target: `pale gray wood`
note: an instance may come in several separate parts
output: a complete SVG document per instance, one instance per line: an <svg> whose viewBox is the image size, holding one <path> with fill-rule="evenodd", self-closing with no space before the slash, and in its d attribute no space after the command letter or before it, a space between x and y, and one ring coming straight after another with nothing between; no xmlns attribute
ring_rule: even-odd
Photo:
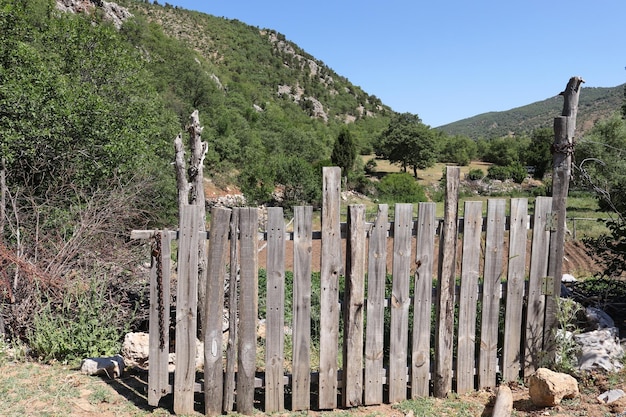
<svg viewBox="0 0 626 417"><path fill-rule="evenodd" d="M347 408L363 405L363 338L364 334L363 319L365 296L365 257L366 251L365 205L349 205L348 210L347 226L348 234L346 251L347 255L346 264L346 281L343 307L344 311L344 357L343 387L343 406Z"/></svg>
<svg viewBox="0 0 626 417"><path fill-rule="evenodd" d="M498 353L498 323L501 293L501 283L503 275L504 233L506 220L505 215L505 199L490 199L488 203L484 275L481 322L479 368L479 389L483 389L496 386L496 376Z"/></svg>
<svg viewBox="0 0 626 417"><path fill-rule="evenodd" d="M176 414L190 414L194 412L194 387L196 372L195 366L196 348L198 280L198 247L200 208L196 206L182 205L180 215L180 236L178 256L178 274L176 308L176 365L174 381L174 410Z"/></svg>
<svg viewBox="0 0 626 417"><path fill-rule="evenodd" d="M312 252L312 206L296 206L294 210L294 240L293 249L294 253L293 310L292 353L293 358L292 369L292 410L308 410L310 406L310 378L311 316L311 274Z"/></svg>
<svg viewBox="0 0 626 417"><path fill-rule="evenodd" d="M506 305L502 367L503 381L516 381L520 378L521 358L521 343L523 323L523 303L525 279L528 203L526 198L512 198L510 205L510 222L508 263Z"/></svg>
<svg viewBox="0 0 626 417"><path fill-rule="evenodd" d="M547 276L548 264L547 254L549 249L550 232L547 226L547 219L552 207L552 197L537 197L535 201L531 253L528 291L525 342L525 364L524 375L529 376L540 366L540 362L544 357L543 345L545 302L546 298L542 290L544 278Z"/></svg>
<svg viewBox="0 0 626 417"><path fill-rule="evenodd" d="M228 255L228 244L231 210L226 208L214 207L211 213L211 225L209 233L208 263L206 289L205 293L207 298L203 322L205 326L204 347L204 378L205 414L212 416L221 415L223 410L223 342L222 328L223 322L224 296L224 285Z"/></svg>
<svg viewBox="0 0 626 417"><path fill-rule="evenodd" d="M407 396L407 364L408 342L408 327L410 300L409 285L410 268L412 259L411 244L413 225L412 217L413 209L413 204L395 204L392 276L393 276L391 302L391 317L389 359L389 401L393 403L405 400Z"/></svg>
<svg viewBox="0 0 626 417"><path fill-rule="evenodd" d="M342 271L340 213L341 170L337 167L323 167L323 184L321 259L320 332L319 409L334 409L337 405L337 390L339 314L338 282Z"/></svg>
<svg viewBox="0 0 626 417"><path fill-rule="evenodd" d="M571 77L565 89L561 94L564 98L562 115L554 119L554 131L555 137L553 145L552 211L556 224L556 230L551 233L551 237L548 268L548 276L553 277L553 296L546 298L546 308L544 340L544 348L549 354L551 360L554 356L555 346L554 336L557 324L556 315L556 298L559 297L562 272L562 265L564 253L564 246L566 231L566 205L571 173L571 163L573 151L579 96L583 79L579 77Z"/></svg>
<svg viewBox="0 0 626 417"><path fill-rule="evenodd" d="M239 216L240 208L233 208L231 215L231 219L229 227L230 243L229 286L228 284L228 321L229 325L226 351L226 355L223 408L226 413L233 411L235 398L235 372L237 360L238 332L237 334L238 327L237 323L238 319L238 306L239 252Z"/></svg>
<svg viewBox="0 0 626 417"><path fill-rule="evenodd" d="M240 258L241 267L239 328L238 333L238 364L236 384L236 404L238 413L250 415L254 412L254 386L255 380L257 321L258 307L258 208L245 208L240 211Z"/></svg>
<svg viewBox="0 0 626 417"><path fill-rule="evenodd" d="M284 314L285 296L284 292L285 282L285 226L282 207L268 207L267 242L266 321L265 364L265 413L281 411L284 409L284 331L285 319Z"/></svg>
<svg viewBox="0 0 626 417"><path fill-rule="evenodd" d="M461 279L459 303L458 333L457 344L457 366L456 371L457 393L462 394L472 391L475 387L476 322L478 291L478 281L480 272L482 225L482 201L466 201L464 207L463 234L463 251L461 265Z"/></svg>
<svg viewBox="0 0 626 417"><path fill-rule="evenodd" d="M149 324L149 351L150 365L148 375L148 404L157 408L160 399L169 393L169 374L168 370L169 354L169 322L170 300L171 234L165 230L155 235L152 251L150 278L150 301ZM156 282L160 273L160 283Z"/></svg>
<svg viewBox="0 0 626 417"><path fill-rule="evenodd" d="M433 281L435 240L437 224L435 203L418 203L416 266L414 289L414 308L411 365L411 398L426 397L430 394L429 384L430 378L431 317L433 305L432 295L433 289Z"/></svg>
<svg viewBox="0 0 626 417"><path fill-rule="evenodd" d="M451 392L453 371L452 365L454 326L454 311L455 275L458 221L458 191L460 179L460 167L447 166L446 171L446 189L444 207L444 221L440 239L440 249L437 310L435 329L435 369L433 381L433 392L435 396L441 398L446 396Z"/></svg>
<svg viewBox="0 0 626 417"><path fill-rule="evenodd" d="M383 385L384 371L383 366L384 346L384 315L387 250L387 237L389 225L388 218L388 208L386 204L378 205L378 211L375 222L370 231L369 240L367 288L367 319L366 326L364 400L366 405L379 404L383 402Z"/></svg>

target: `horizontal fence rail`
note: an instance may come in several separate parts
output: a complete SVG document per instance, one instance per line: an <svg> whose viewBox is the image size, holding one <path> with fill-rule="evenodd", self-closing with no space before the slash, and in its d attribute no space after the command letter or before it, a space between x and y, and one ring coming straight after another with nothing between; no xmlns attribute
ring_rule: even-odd
<svg viewBox="0 0 626 417"><path fill-rule="evenodd" d="M537 197L531 217L526 199L514 198L508 203L510 215L506 217L507 201L499 198L487 201L487 217L483 217L483 202L465 202L463 217L435 218L435 203L418 203L415 219L413 204L396 204L393 221L389 221L389 206L380 204L374 222L365 222L365 206L349 205L345 223L340 222L339 169L325 168L321 232L313 232L313 208L301 206L293 208L293 224L285 223L282 208L268 208L267 223L260 232L258 208L212 209L209 233L192 230L198 216L192 212L180 231L133 231L131 238L153 240L150 288L150 355L148 402L155 407L166 394L174 393L174 402L193 401L193 392L204 391L206 413L214 416L233 409L249 415L260 394L264 411L346 408L455 392L464 393L520 378L533 372L541 364L545 300L552 287L546 280L550 230L548 222L551 198ZM197 250L197 239L208 239L207 311L201 312L204 325L204 377L196 378L195 349L196 322L194 286L187 282L194 280L193 252ZM176 368L173 387L168 376L171 245L178 238L176 317ZM259 241L265 245L266 269L265 299L259 300ZM312 274L312 241L322 240L320 275ZM260 301L265 307L265 336L257 336ZM288 282L285 267L288 241L294 265ZM224 316L229 319L227 335L222 334ZM447 267L442 268L446 251L452 254ZM453 237L445 239L441 230L453 230ZM458 226L451 229L446 221Z"/></svg>

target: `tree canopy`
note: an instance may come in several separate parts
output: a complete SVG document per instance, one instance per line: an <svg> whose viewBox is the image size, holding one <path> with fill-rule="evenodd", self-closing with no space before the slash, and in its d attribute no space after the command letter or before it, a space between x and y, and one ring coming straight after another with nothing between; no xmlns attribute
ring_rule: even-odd
<svg viewBox="0 0 626 417"><path fill-rule="evenodd" d="M409 113L402 113L393 116L386 130L382 133L379 141L375 148L376 154L391 161L389 162L400 164L405 172L409 166L413 169L414 176L417 177L417 170L427 168L432 166L436 163L438 150L437 143L435 139L435 135L429 126L425 125L417 115Z"/></svg>

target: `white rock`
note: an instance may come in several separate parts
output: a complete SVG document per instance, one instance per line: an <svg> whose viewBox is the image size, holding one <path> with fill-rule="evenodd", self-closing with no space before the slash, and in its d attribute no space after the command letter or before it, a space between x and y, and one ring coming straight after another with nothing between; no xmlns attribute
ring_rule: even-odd
<svg viewBox="0 0 626 417"><path fill-rule="evenodd" d="M81 372L88 375L106 375L110 378L117 378L121 376L125 367L123 358L119 355L116 355L111 357L101 357L84 359L81 364Z"/></svg>
<svg viewBox="0 0 626 417"><path fill-rule="evenodd" d="M613 389L615 390L610 390L603 393L599 396L597 397L598 401L605 404L609 404L618 400L621 398L626 394L623 390L619 389Z"/></svg>

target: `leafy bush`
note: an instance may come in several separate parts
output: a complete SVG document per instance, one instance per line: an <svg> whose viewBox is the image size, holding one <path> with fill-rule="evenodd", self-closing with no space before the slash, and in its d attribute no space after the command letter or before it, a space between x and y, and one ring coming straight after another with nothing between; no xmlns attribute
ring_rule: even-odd
<svg viewBox="0 0 626 417"><path fill-rule="evenodd" d="M477 168L476 169L472 169L468 172L467 177L468 180L475 181L483 179L485 175L484 173L481 169Z"/></svg>
<svg viewBox="0 0 626 417"><path fill-rule="evenodd" d="M121 339L130 327L130 320L119 320L127 315L119 304L112 303L105 284L106 278L93 278L88 288L82 290L79 285L74 287L74 291L67 293L60 304L56 304L50 301L42 301L33 323L33 329L27 333L28 341L34 355L46 361L55 360L70 362L87 357L109 356L119 352ZM41 294L41 299L46 300L46 294Z"/></svg>
<svg viewBox="0 0 626 417"><path fill-rule="evenodd" d="M393 173L385 176L379 183L378 188L380 198L385 201L397 203L413 203L422 202L427 200L423 187L408 173Z"/></svg>

